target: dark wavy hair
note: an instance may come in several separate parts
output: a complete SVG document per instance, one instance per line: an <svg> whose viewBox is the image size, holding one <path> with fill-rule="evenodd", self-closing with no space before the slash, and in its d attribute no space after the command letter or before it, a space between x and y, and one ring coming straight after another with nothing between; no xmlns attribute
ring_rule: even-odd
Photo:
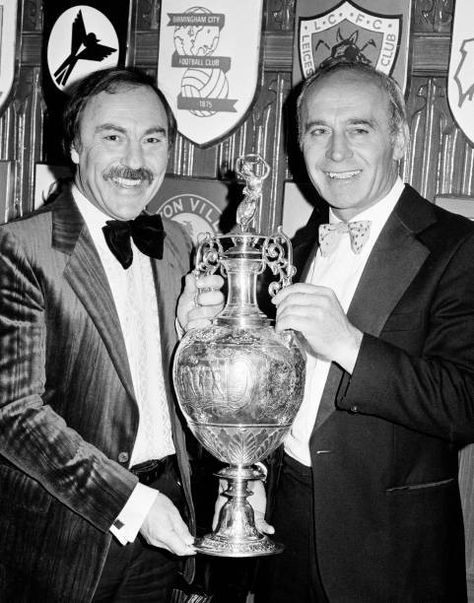
<svg viewBox="0 0 474 603"><path fill-rule="evenodd" d="M64 108L63 115L63 150L69 158L70 151L79 138L80 125L83 113L89 101L103 91L112 94L122 89L128 89L138 87L147 87L153 90L161 102L166 112L168 124L168 136L169 146L173 145L176 138L177 130L176 120L172 110L165 96L156 85L154 79L136 68L113 67L108 69L95 71L81 80L71 88L71 94Z"/></svg>
<svg viewBox="0 0 474 603"><path fill-rule="evenodd" d="M402 92L396 81L391 77L377 70L372 66L357 62L350 62L341 60L332 62L325 66L320 68L305 81L298 96L297 102L298 138L301 147L302 142L303 130L302 125L302 108L304 101L312 87L319 82L324 80L327 76L343 72L348 72L357 73L366 77L377 85L386 93L389 103L389 123L390 133L393 139L398 132L405 128L408 134L407 110L404 97Z"/></svg>

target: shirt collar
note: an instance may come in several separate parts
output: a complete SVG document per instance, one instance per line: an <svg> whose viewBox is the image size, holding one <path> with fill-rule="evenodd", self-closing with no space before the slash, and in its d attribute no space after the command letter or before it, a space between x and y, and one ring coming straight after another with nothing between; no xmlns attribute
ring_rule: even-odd
<svg viewBox="0 0 474 603"><path fill-rule="evenodd" d="M351 221L368 220L371 222L371 233L370 237L372 241L378 236L398 201L403 191L405 186L400 177L397 178L393 186L386 196L372 206L362 211L351 219ZM329 214L329 223L337 223L341 221L334 214L330 207Z"/></svg>
<svg viewBox="0 0 474 603"><path fill-rule="evenodd" d="M400 177L397 177L394 184L389 192L380 200L375 204L368 208L362 211L351 219L350 221L369 220L376 223L382 220L385 222L395 206L404 189L404 185ZM331 207L329 210L329 219L330 223L336 223L342 221L335 216Z"/></svg>
<svg viewBox="0 0 474 603"><path fill-rule="evenodd" d="M105 241L102 229L105 225L107 220L111 220L112 218L103 212L90 202L78 188L75 184L73 184L71 190L73 197L94 242L98 248L108 248Z"/></svg>
<svg viewBox="0 0 474 603"><path fill-rule="evenodd" d="M79 189L76 184L73 184L71 190L73 197L87 225L89 226L93 225L100 228L105 225L106 221L112 218L97 208L94 204L89 201Z"/></svg>

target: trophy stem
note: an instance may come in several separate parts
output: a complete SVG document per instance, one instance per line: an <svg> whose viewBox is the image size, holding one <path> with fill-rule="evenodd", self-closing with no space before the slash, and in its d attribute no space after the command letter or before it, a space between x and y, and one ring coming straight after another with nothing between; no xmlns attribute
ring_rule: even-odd
<svg viewBox="0 0 474 603"><path fill-rule="evenodd" d="M229 465L215 475L227 480L227 489L221 494L228 499L220 511L218 523L215 531L196 540L195 547L197 551L208 555L228 557L249 557L269 555L279 553L283 550L283 546L274 542L267 536L256 530L253 509L247 499L253 492L248 489L248 481L262 479L263 475L262 471L255 466L235 465Z"/></svg>

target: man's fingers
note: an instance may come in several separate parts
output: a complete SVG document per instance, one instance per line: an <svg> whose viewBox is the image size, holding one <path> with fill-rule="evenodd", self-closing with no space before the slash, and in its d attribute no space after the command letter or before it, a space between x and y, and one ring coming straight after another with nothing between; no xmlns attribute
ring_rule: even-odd
<svg viewBox="0 0 474 603"><path fill-rule="evenodd" d="M196 301L199 306L223 306L224 296L220 290L209 290L207 289L203 291L199 291L196 297Z"/></svg>
<svg viewBox="0 0 474 603"><path fill-rule="evenodd" d="M194 543L194 537L190 533L187 526L179 515L174 521L171 527L172 529L182 541L186 546L192 546Z"/></svg>
<svg viewBox="0 0 474 603"><path fill-rule="evenodd" d="M180 556L187 556L196 554L196 551L193 545L194 540L193 538L191 543L186 542L175 532L171 530L168 534L165 535L163 539L158 539L155 541L149 543L154 546L165 549L174 554Z"/></svg>
<svg viewBox="0 0 474 603"><path fill-rule="evenodd" d="M200 276L196 278L194 275L190 275L194 278L195 286L198 289L213 289L218 290L222 288L224 281L220 275L216 274L211 274L213 275Z"/></svg>
<svg viewBox="0 0 474 603"><path fill-rule="evenodd" d="M263 519L258 520L260 519L255 518L255 525L258 531L265 534L269 534L270 535L275 533L275 530L273 526L269 524Z"/></svg>
<svg viewBox="0 0 474 603"><path fill-rule="evenodd" d="M224 297L220 289L224 283L223 278L219 275L209 275L196 277L193 273L188 273L185 278L185 288L179 299L177 310L177 317L179 325L184 331L193 328L198 328L208 326L210 320L214 318L222 309L224 302Z"/></svg>
<svg viewBox="0 0 474 603"><path fill-rule="evenodd" d="M179 556L190 555L194 554L195 550L193 545L194 539L190 533L178 510L169 498L163 494L158 492L154 502L142 525L140 532L148 543L153 546L163 548Z"/></svg>

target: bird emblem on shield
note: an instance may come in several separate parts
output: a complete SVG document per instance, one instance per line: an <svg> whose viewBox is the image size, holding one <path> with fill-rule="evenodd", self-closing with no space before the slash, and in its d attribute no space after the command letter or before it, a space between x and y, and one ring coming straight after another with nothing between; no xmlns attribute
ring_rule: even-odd
<svg viewBox="0 0 474 603"><path fill-rule="evenodd" d="M65 92L71 84L94 71L117 65L119 53L119 42L114 26L103 13L89 5L78 5L70 8L61 14L52 28L47 47L47 61L52 80L58 89Z"/></svg>
<svg viewBox="0 0 474 603"><path fill-rule="evenodd" d="M91 61L100 62L113 53L116 53L118 49L99 43L97 35L92 31L87 32L81 10L78 10L77 14L72 24L71 41L70 51L68 55L54 73L55 80L59 86L65 86L77 63L84 60Z"/></svg>

